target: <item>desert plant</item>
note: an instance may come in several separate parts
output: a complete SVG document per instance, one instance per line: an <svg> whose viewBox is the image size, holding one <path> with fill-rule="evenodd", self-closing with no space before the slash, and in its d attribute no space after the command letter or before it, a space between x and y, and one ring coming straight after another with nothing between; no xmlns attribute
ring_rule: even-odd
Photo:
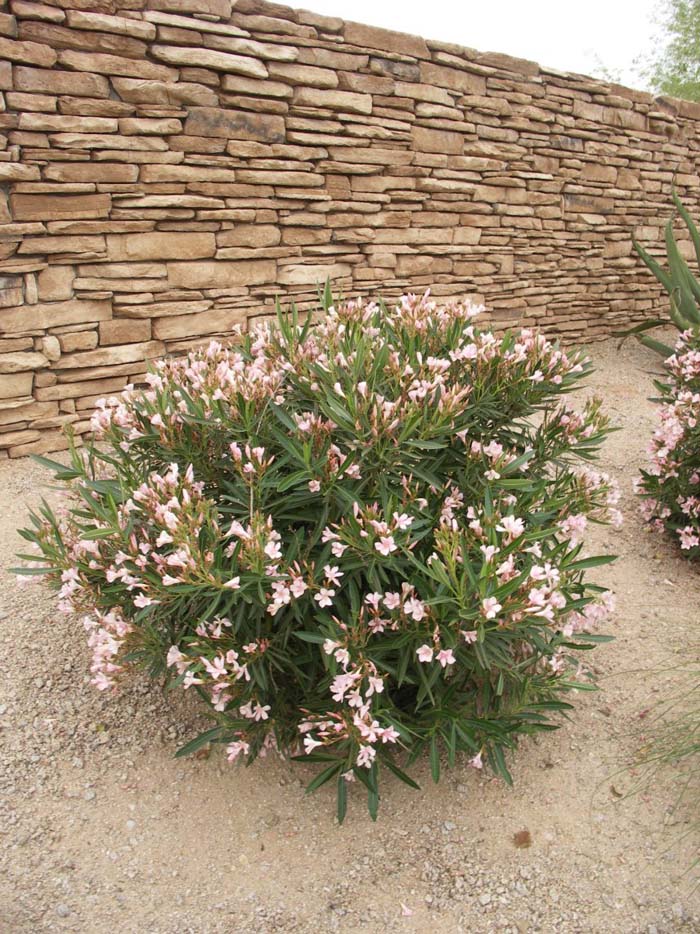
<svg viewBox="0 0 700 934"><path fill-rule="evenodd" d="M669 530L689 558L700 558L700 335L686 331L679 339L674 353L665 360L668 373L668 382L655 381L660 394L659 425L653 435L649 449L651 464L646 470L642 470L636 488L642 498L642 512L645 519L657 530Z"/></svg>
<svg viewBox="0 0 700 934"><path fill-rule="evenodd" d="M633 238L633 245L635 250L668 294L670 303L669 318L656 318L645 322L620 334L620 336L637 335L640 342L666 358L674 352L672 347L643 333L652 328L672 324L681 332L690 331L700 336L700 283L681 254L674 233L674 223L676 216L675 212L665 227L665 241L669 268L664 268ZM700 233L674 188L672 192L672 198L677 211L688 229L694 248L697 262L700 266Z"/></svg>
<svg viewBox="0 0 700 934"><path fill-rule="evenodd" d="M413 784L396 759L405 750L411 762L426 749L437 781L443 751L450 765L462 751L478 769L484 760L510 781L504 756L520 735L556 728L556 715L571 708L561 695L592 686L576 655L608 637L591 633L611 608L611 595L587 580L587 570L613 559L581 556L581 538L587 522L615 520L615 492L609 479L589 466L609 428L596 399L575 412L560 397L578 386L591 367L581 354L568 355L530 329L496 338L473 323L479 309L466 302L439 306L428 297L404 296L395 307L360 300L335 307L326 291L323 318L316 326L280 312L277 326L257 326L232 341L155 364L145 388L100 401L92 422L97 442L73 451L69 468L46 460L72 497L58 515L45 503L22 534L38 551L26 557L59 589L62 609L86 613L95 685L111 690L131 666L142 666L176 686L195 689L206 703L214 726L179 751L184 754L210 742L225 744L229 759L251 760L272 748L322 766L309 788L336 781L339 819L345 815L348 782L355 779L366 787L370 812L376 816L380 767Z"/></svg>

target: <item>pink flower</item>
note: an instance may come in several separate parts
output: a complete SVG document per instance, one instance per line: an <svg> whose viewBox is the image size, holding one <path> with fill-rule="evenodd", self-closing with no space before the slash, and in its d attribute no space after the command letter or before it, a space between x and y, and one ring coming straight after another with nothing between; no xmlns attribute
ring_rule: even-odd
<svg viewBox="0 0 700 934"><path fill-rule="evenodd" d="M680 538L681 546L681 550L689 550L700 545L700 539L691 525L677 531Z"/></svg>
<svg viewBox="0 0 700 934"><path fill-rule="evenodd" d="M468 760L468 764L472 767L479 770L483 768L482 751L479 751L475 756Z"/></svg>
<svg viewBox="0 0 700 934"><path fill-rule="evenodd" d="M360 747L358 755L356 759L356 765L370 769L376 756L376 750L371 746L365 745Z"/></svg>
<svg viewBox="0 0 700 934"><path fill-rule="evenodd" d="M325 565L323 569L328 582L335 585L340 585L340 578L344 576L343 574L337 566L333 566Z"/></svg>
<svg viewBox="0 0 700 934"><path fill-rule="evenodd" d="M241 577L237 576L232 578L221 586L225 588L233 590L240 589L240 578Z"/></svg>
<svg viewBox="0 0 700 934"><path fill-rule="evenodd" d="M334 541L331 546L331 551L334 556L338 558L342 557L348 546L340 542Z"/></svg>
<svg viewBox="0 0 700 934"><path fill-rule="evenodd" d="M250 749L249 744L243 741L237 741L230 743L227 747L227 758L229 762L233 762L241 754L247 755Z"/></svg>
<svg viewBox="0 0 700 934"><path fill-rule="evenodd" d="M498 603L497 599L494 597L488 597L482 601L482 608L487 619L494 619L502 609L502 605Z"/></svg>
<svg viewBox="0 0 700 934"><path fill-rule="evenodd" d="M390 610L397 609L401 604L401 598L398 592L388 592L384 594L383 602L386 608Z"/></svg>
<svg viewBox="0 0 700 934"><path fill-rule="evenodd" d="M426 663L432 662L434 655L434 651L432 647L428 644L424 644L416 650L419 662Z"/></svg>
<svg viewBox="0 0 700 934"><path fill-rule="evenodd" d="M314 596L314 599L318 602L320 607L332 606L332 597L335 596L335 590L321 587L319 593Z"/></svg>
<svg viewBox="0 0 700 934"><path fill-rule="evenodd" d="M404 610L406 614L410 616L416 621L421 621L426 615L424 603L416 598L411 598L404 603Z"/></svg>
<svg viewBox="0 0 700 934"><path fill-rule="evenodd" d="M370 676L368 679L369 687L366 693L368 697L375 693L378 694L384 692L384 679L380 677Z"/></svg>
<svg viewBox="0 0 700 934"><path fill-rule="evenodd" d="M315 748L323 745L323 743L315 739L309 734L304 737L303 741L305 752L308 756Z"/></svg>
<svg viewBox="0 0 700 934"><path fill-rule="evenodd" d="M271 540L272 541L268 541L264 549L264 553L272 560L279 560L282 556L282 552L279 543Z"/></svg>
<svg viewBox="0 0 700 934"><path fill-rule="evenodd" d="M313 493L320 492L321 486L319 480L311 480L308 484L309 491Z"/></svg>
<svg viewBox="0 0 700 934"><path fill-rule="evenodd" d="M446 668L447 665L455 664L456 660L453 653L453 649L441 649L437 655L437 659L443 668Z"/></svg>
<svg viewBox="0 0 700 934"><path fill-rule="evenodd" d="M298 576L292 578L290 589L293 596L297 598L301 597L308 587L304 580Z"/></svg>
<svg viewBox="0 0 700 934"><path fill-rule="evenodd" d="M375 548L381 555L387 556L397 548L393 536L389 535L380 537L379 541L375 543Z"/></svg>

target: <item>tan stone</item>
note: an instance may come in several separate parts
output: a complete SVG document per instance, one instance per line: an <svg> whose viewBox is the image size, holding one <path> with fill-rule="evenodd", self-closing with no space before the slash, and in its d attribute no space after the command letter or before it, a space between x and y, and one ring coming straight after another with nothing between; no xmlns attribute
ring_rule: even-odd
<svg viewBox="0 0 700 934"><path fill-rule="evenodd" d="M23 240L19 247L18 252L24 254L92 253L99 253L105 251L105 242L103 236L81 236L45 236L29 237Z"/></svg>
<svg viewBox="0 0 700 934"><path fill-rule="evenodd" d="M212 69L216 71L232 72L259 78L267 78L268 70L262 62L248 56L234 54L201 48L154 45L150 50L152 55L157 59L180 66L187 65Z"/></svg>
<svg viewBox="0 0 700 934"><path fill-rule="evenodd" d="M9 110L19 111L44 112L48 113L56 111L57 103L57 98L51 95L29 94L22 92L17 92L9 91L5 94L7 105Z"/></svg>
<svg viewBox="0 0 700 934"><path fill-rule="evenodd" d="M259 140L267 142L285 142L285 120L279 116L227 109L207 108L192 108L185 123L185 133L189 135L222 137L229 139Z"/></svg>
<svg viewBox="0 0 700 934"><path fill-rule="evenodd" d="M350 276L352 271L352 267L342 263L332 263L330 264L294 264L280 267L278 274L278 282L287 285L323 285L327 279L335 279Z"/></svg>
<svg viewBox="0 0 700 934"><path fill-rule="evenodd" d="M10 374L39 369L48 365L48 360L42 353L24 353L18 352L16 353L0 353L0 374Z"/></svg>
<svg viewBox="0 0 700 934"><path fill-rule="evenodd" d="M167 151L168 146L165 140L153 137L137 137L116 135L79 133L55 133L52 137L52 143L59 148L66 149L96 149L109 151L122 150Z"/></svg>
<svg viewBox="0 0 700 934"><path fill-rule="evenodd" d="M162 232L147 233L123 236L119 235L107 235L107 244L108 260L115 261L166 259L196 259L213 257L216 249L214 233Z"/></svg>
<svg viewBox="0 0 700 934"><path fill-rule="evenodd" d="M438 130L421 127L413 127L411 131L412 145L413 149L419 152L436 153L448 153L461 155L463 151L464 141L462 134L446 130Z"/></svg>
<svg viewBox="0 0 700 934"><path fill-rule="evenodd" d="M278 62L269 62L268 67L271 78L277 78L296 86L302 85L314 88L327 89L333 89L337 87L339 82L338 75L335 71L329 68L316 67L307 65Z"/></svg>
<svg viewBox="0 0 700 934"><path fill-rule="evenodd" d="M366 49L373 49L406 55L430 60L430 53L423 38L353 22L346 22L343 31L345 42Z"/></svg>
<svg viewBox="0 0 700 934"><path fill-rule="evenodd" d="M140 40L123 35L99 32L84 32L57 25L38 22L21 22L20 27L20 39L40 43L44 43L52 49L69 49L105 53L135 59L144 58L147 50L146 44Z"/></svg>
<svg viewBox="0 0 700 934"><path fill-rule="evenodd" d="M45 92L53 94L66 94L80 97L105 98L109 97L109 84L106 78L93 74L76 74L71 72L56 70L44 70L19 66L14 69L14 85L16 90L28 92Z"/></svg>
<svg viewBox="0 0 700 934"><path fill-rule="evenodd" d="M162 263L144 263L140 262L110 263L105 262L98 264L81 264L78 268L81 276L100 276L108 278L119 278L132 279L136 277L141 278L167 278L167 266Z"/></svg>
<svg viewBox="0 0 700 934"><path fill-rule="evenodd" d="M276 279L276 263L270 260L230 261L223 261L212 262L168 263L168 277L171 284L176 287L209 289L233 287L244 285L255 285L265 283L274 283Z"/></svg>
<svg viewBox="0 0 700 934"><path fill-rule="evenodd" d="M68 353L76 351L94 349L98 343L98 333L94 330L89 330L76 333L71 333L62 335L58 338L62 352Z"/></svg>
<svg viewBox="0 0 700 934"><path fill-rule="evenodd" d="M602 182L612 184L616 182L618 171L616 167L612 166L607 166L596 163L589 163L584 166L581 173L581 178L588 181Z"/></svg>
<svg viewBox="0 0 700 934"><path fill-rule="evenodd" d="M204 312L212 307L212 299L202 299L194 301L183 300L175 301L152 301L153 295L150 300L139 303L120 305L118 309L119 317L131 319L143 319L148 320L171 316Z"/></svg>
<svg viewBox="0 0 700 934"><path fill-rule="evenodd" d="M395 86L395 82L393 78L384 76L361 74L356 74L349 72L340 72L338 75L339 85L341 89L349 91L390 96L394 93Z"/></svg>
<svg viewBox="0 0 700 934"><path fill-rule="evenodd" d="M141 343L134 343L121 346L102 348L96 350L63 355L54 366L54 370L91 368L103 366L113 366L141 361L161 356L164 352L164 346L158 341L149 341Z"/></svg>
<svg viewBox="0 0 700 934"><path fill-rule="evenodd" d="M275 43L265 43L246 37L233 37L214 35L205 33L202 38L204 45L212 49L221 50L227 53L236 53L267 61L295 62L299 57L299 49L293 46L282 45Z"/></svg>
<svg viewBox="0 0 700 934"><path fill-rule="evenodd" d="M139 342L147 342L151 340L152 330L150 320L112 319L114 320L101 322L99 326L99 342L101 346Z"/></svg>
<svg viewBox="0 0 700 934"><path fill-rule="evenodd" d="M37 441L41 438L41 432L36 429L25 429L9 432L3 431L0 435L0 449L4 449Z"/></svg>
<svg viewBox="0 0 700 934"><path fill-rule="evenodd" d="M117 132L118 128L117 119L89 116L60 115L37 113L20 113L19 118L19 129L30 131L94 133L108 133Z"/></svg>
<svg viewBox="0 0 700 934"><path fill-rule="evenodd" d="M145 40L153 40L156 36L156 27L151 23L116 16L72 10L68 10L66 14L68 25L73 28L94 31L100 31L121 34Z"/></svg>
<svg viewBox="0 0 700 934"><path fill-rule="evenodd" d="M48 335L40 340L40 350L49 362L55 362L60 359L61 353L61 349L59 339L52 335Z"/></svg>
<svg viewBox="0 0 700 934"><path fill-rule="evenodd" d="M193 14L217 17L224 20L230 20L233 0L149 0L149 7L154 10L178 13Z"/></svg>
<svg viewBox="0 0 700 934"><path fill-rule="evenodd" d="M474 74L464 68L451 68L429 62L420 62L420 79L422 83L436 87L459 91L465 94L485 95L486 91L486 79L481 75Z"/></svg>
<svg viewBox="0 0 700 934"><path fill-rule="evenodd" d="M15 424L24 421L32 421L42 418L56 415L59 407L53 402L28 402L15 399L0 401L0 426Z"/></svg>
<svg viewBox="0 0 700 934"><path fill-rule="evenodd" d="M163 81L176 81L178 77L177 71L145 60L141 61L108 54L66 50L61 50L58 55L58 60L62 66L76 71L129 77Z"/></svg>
<svg viewBox="0 0 700 934"><path fill-rule="evenodd" d="M238 169L235 174L238 182L255 185L260 184L266 184L275 186L318 187L324 185L324 176L318 173L310 172L280 171L271 171L251 169Z"/></svg>
<svg viewBox="0 0 700 934"><path fill-rule="evenodd" d="M372 110L372 96L368 94L361 94L344 91L301 87L295 89L293 99L294 105L315 108L326 108L351 113L370 114Z"/></svg>
<svg viewBox="0 0 700 934"><path fill-rule="evenodd" d="M115 90L123 100L132 102L176 105L181 104L189 104L203 106L215 106L218 101L216 93L205 85L189 82L169 82L116 77L111 80Z"/></svg>
<svg viewBox="0 0 700 934"><path fill-rule="evenodd" d="M244 309L230 308L219 308L197 314L158 318L153 322L154 337L164 340L218 333L226 333L232 331L236 325L244 324L246 320L246 313Z"/></svg>
<svg viewBox="0 0 700 934"><path fill-rule="evenodd" d="M291 87L287 84L267 79L260 80L239 75L225 74L222 79L222 89L232 94L248 95L256 97L291 98L293 92Z"/></svg>
<svg viewBox="0 0 700 934"><path fill-rule="evenodd" d="M64 22L66 14L63 10L42 3L26 2L23 0L13 0L12 5L13 12L17 17L57 23Z"/></svg>
<svg viewBox="0 0 700 934"><path fill-rule="evenodd" d="M50 68L57 62L57 54L50 46L30 41L16 41L8 38L0 37L0 59L4 59L45 68Z"/></svg>
<svg viewBox="0 0 700 934"><path fill-rule="evenodd" d="M88 162L90 163L56 163L47 165L44 170L44 178L49 181L64 182L85 182L125 184L138 181L138 167L130 165Z"/></svg>
<svg viewBox="0 0 700 934"><path fill-rule="evenodd" d="M48 195L14 194L9 197L13 215L16 220L44 220L74 218L93 218L108 217L111 201L109 194L96 194L80 195L76 194L58 195Z"/></svg>
<svg viewBox="0 0 700 934"><path fill-rule="evenodd" d="M15 458L67 449L69 445L68 438L61 429L56 431L45 431L40 433L39 439L31 442L19 444L9 448L9 454L10 458Z"/></svg>
<svg viewBox="0 0 700 934"><path fill-rule="evenodd" d="M14 374L0 375L0 400L31 397L33 381L33 372L24 372Z"/></svg>
<svg viewBox="0 0 700 934"><path fill-rule="evenodd" d="M174 118L125 118L120 120L118 126L119 132L126 135L137 134L146 134L169 135L180 133L182 129L182 122Z"/></svg>
<svg viewBox="0 0 700 934"><path fill-rule="evenodd" d="M117 100L112 100L71 97L63 96L58 99L58 108L60 113L68 115L81 116L92 116L119 117L129 115L135 110L134 105Z"/></svg>
<svg viewBox="0 0 700 934"><path fill-rule="evenodd" d="M281 235L280 229L276 225L254 224L241 224L232 229L223 230L217 234L217 247L241 246L254 248L276 246L280 243Z"/></svg>
<svg viewBox="0 0 700 934"><path fill-rule="evenodd" d="M111 317L111 304L109 300L74 300L11 308L0 309L0 334L12 334L17 332L43 330L68 324L80 324L105 320Z"/></svg>
<svg viewBox="0 0 700 934"><path fill-rule="evenodd" d="M33 165L23 165L19 163L9 162L0 162L0 182L32 181L40 179L40 173L38 167Z"/></svg>

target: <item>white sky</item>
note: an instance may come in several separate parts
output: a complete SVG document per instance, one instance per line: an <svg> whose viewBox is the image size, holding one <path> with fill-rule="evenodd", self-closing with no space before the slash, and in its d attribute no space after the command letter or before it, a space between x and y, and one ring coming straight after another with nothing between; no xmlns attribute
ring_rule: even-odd
<svg viewBox="0 0 700 934"><path fill-rule="evenodd" d="M395 0L297 0L291 5L304 7L319 13L454 43L482 51L501 52L528 59L559 70L591 74L600 63L621 76L624 84L640 87L640 80L631 69L634 58L652 48L654 29L651 16L659 4L657 0L501 0Z"/></svg>

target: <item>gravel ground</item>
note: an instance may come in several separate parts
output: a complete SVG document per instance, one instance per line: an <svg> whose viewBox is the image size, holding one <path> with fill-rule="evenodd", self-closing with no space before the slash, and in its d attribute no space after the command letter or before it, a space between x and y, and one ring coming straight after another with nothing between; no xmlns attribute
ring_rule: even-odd
<svg viewBox="0 0 700 934"><path fill-rule="evenodd" d="M621 430L610 438L603 465L621 480L626 525L622 532L597 529L592 547L622 555L617 564L599 570L598 577L619 595L613 642L594 652L602 692L578 696L576 714L559 732L524 742L513 764L514 789L460 764L434 787L424 762L419 768L420 793L386 780L378 823L370 823L361 795L351 797L345 826L337 827L329 787L307 798L302 792L312 770L267 759L247 769L229 767L218 750L206 757L175 761L174 748L197 733L203 722L194 698L163 699L158 686L134 680L116 697L104 697L88 684L88 653L80 621L58 615L44 586L20 587L3 571L0 607L0 932L131 932L159 934L225 932L460 932L661 934L700 930L700 890L688 869L699 846L684 811L673 811L679 778L670 767L638 794L630 794L636 780L627 768L651 729L644 713L678 685L678 676L661 670L694 652L700 602L700 577L669 544L645 532L637 516L629 487L653 424L648 371L656 358L630 341L621 351L610 341L590 348L598 368L592 384ZM35 463L26 460L0 463L0 567L9 567L22 543L14 530L25 521L27 505L36 504L47 476Z"/></svg>

